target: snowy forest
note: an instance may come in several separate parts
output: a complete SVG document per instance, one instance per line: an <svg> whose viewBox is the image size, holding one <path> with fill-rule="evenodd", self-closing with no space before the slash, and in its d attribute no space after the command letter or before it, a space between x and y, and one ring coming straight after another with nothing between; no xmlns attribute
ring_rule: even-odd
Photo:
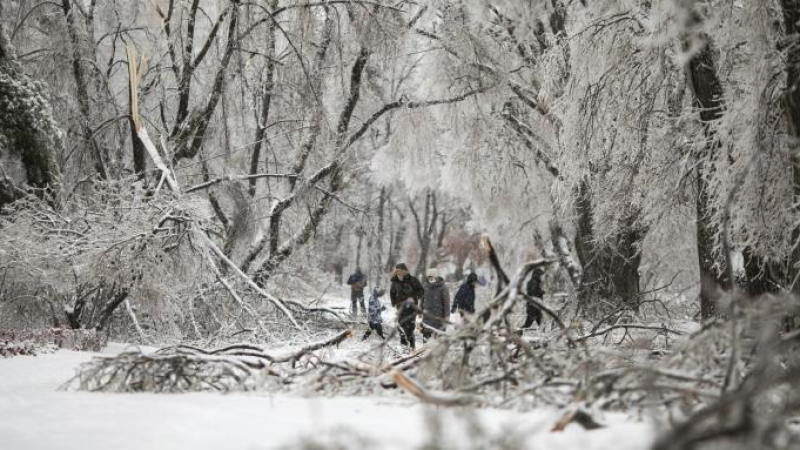
<svg viewBox="0 0 800 450"><path fill-rule="evenodd" d="M69 441L82 448L381 449L800 449L800 0L0 0L0 448L50 449Z"/></svg>

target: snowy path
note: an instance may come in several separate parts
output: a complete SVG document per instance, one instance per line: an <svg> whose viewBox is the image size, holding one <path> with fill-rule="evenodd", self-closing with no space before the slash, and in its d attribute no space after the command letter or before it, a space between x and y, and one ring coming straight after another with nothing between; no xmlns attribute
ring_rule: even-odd
<svg viewBox="0 0 800 450"><path fill-rule="evenodd" d="M167 449L247 449L298 448L297 442L300 437L339 432L350 437L361 435L376 445L370 448L413 450L429 439L425 408L411 399L355 397L325 398L303 398L284 395L252 394L217 394L209 393L174 395L134 394L100 394L56 391L57 387L72 376L75 366L90 358L92 354L61 351L54 354L0 359L0 450L17 450L65 448L86 450ZM626 422L622 416L605 417L613 424L604 429L588 432L573 424L561 433L548 432L556 418L553 410L521 414L507 411L479 410L478 415L484 427L496 434L519 433L524 435L529 448L570 450L614 449L619 450L645 450L653 433L646 423ZM444 413L446 434L457 435L470 428L451 411ZM447 448L465 448L462 444Z"/></svg>

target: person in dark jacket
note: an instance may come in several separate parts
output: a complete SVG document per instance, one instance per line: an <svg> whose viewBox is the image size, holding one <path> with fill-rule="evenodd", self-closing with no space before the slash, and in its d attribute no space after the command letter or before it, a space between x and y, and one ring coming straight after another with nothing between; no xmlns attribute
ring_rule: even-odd
<svg viewBox="0 0 800 450"><path fill-rule="evenodd" d="M475 313L475 289L477 285L485 286L487 283L483 277L479 277L474 273L470 273L459 288L454 298L451 309L451 313L458 311L462 319L467 320ZM474 344L469 341L464 341L464 352L462 362L464 366L468 365L469 357L472 351Z"/></svg>
<svg viewBox="0 0 800 450"><path fill-rule="evenodd" d="M361 313L365 315L364 290L366 284L366 280L359 268L357 268L354 273L349 276L347 283L351 288L351 305L350 312L352 317L356 317L358 310L358 306L360 306Z"/></svg>
<svg viewBox="0 0 800 450"><path fill-rule="evenodd" d="M544 275L544 271L538 267L533 270L530 278L526 286L526 294L530 297L534 298L539 301L542 301L545 293L542 287L542 276ZM536 305L529 301L525 301L525 310L526 316L525 321L520 328L524 330L531 327L534 321L540 326L543 318L543 313Z"/></svg>
<svg viewBox="0 0 800 450"><path fill-rule="evenodd" d="M478 276L474 273L470 273L465 282L461 284L454 298L451 309L451 313L458 311L461 316L470 315L475 314L475 288L479 281Z"/></svg>
<svg viewBox="0 0 800 450"><path fill-rule="evenodd" d="M367 318L369 327L361 340L366 340L371 334L373 330L376 332L381 339L385 339L382 326L382 321L381 312L387 308L380 303L380 297L384 296L385 290L376 287L370 296L368 301Z"/></svg>
<svg viewBox="0 0 800 450"><path fill-rule="evenodd" d="M424 291L421 308L423 315L422 331L423 341L424 342L433 335L444 330L445 323L449 322L450 308L450 300L448 291L443 278L439 277L436 269L429 269L427 272L427 278L423 285Z"/></svg>
<svg viewBox="0 0 800 450"><path fill-rule="evenodd" d="M391 305L397 309L397 314L400 338L401 344L415 349L414 327L418 311L419 301L424 294L424 289L418 279L409 274L406 264L400 263L395 268L390 276L391 283L390 294Z"/></svg>

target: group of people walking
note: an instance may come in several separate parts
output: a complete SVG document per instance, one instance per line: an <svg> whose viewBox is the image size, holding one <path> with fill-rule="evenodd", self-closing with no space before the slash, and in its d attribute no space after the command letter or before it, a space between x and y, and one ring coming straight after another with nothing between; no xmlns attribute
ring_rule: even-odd
<svg viewBox="0 0 800 450"><path fill-rule="evenodd" d="M390 303L396 310L400 343L412 349L416 347L415 333L418 315L422 314L421 331L423 342L443 333L450 320L450 315L458 312L462 318L468 318L475 313L476 286L485 286L485 280L474 273L470 273L459 287L451 304L449 293L445 282L436 269L428 269L423 282L411 274L405 264L401 263L396 265L390 275ZM362 314L366 313L369 328L362 338L367 339L374 331L380 338L385 339L382 322L382 313L386 308L380 302L386 291L377 286L373 289L365 307L364 292L366 280L362 272L357 269L346 281L351 288L351 315L355 317L360 307ZM526 287L527 294L540 300L544 295L541 278L543 271L536 269ZM532 302L526 302L526 319L521 329L529 328L534 321L541 325L542 313Z"/></svg>

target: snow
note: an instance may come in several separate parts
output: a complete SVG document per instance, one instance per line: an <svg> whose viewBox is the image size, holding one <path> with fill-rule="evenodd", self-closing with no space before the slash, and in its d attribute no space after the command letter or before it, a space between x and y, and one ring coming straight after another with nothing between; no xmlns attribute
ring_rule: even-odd
<svg viewBox="0 0 800 450"><path fill-rule="evenodd" d="M70 378L77 366L93 357L91 353L60 351L33 357L17 357L0 360L0 448L19 450L65 447L85 450L168 449L253 449L298 448L299 440L313 437L320 441L362 438L375 445L366 448L397 449L415 449L429 441L431 410L410 397L328 397L306 398L286 395L205 393L174 395L138 394L107 394L58 391L58 387ZM620 415L606 414L601 420L609 426L599 430L587 431L577 425L569 425L564 432L549 432L559 415L558 411L544 409L526 413L488 409L473 411L482 428L494 436L524 436L525 448L598 450L612 448L619 450L638 450L649 448L653 433L651 425ZM471 411L461 409L436 410L443 422L441 441L449 448L463 448L476 426L466 418ZM127 347L116 343L103 352L116 353Z"/></svg>

